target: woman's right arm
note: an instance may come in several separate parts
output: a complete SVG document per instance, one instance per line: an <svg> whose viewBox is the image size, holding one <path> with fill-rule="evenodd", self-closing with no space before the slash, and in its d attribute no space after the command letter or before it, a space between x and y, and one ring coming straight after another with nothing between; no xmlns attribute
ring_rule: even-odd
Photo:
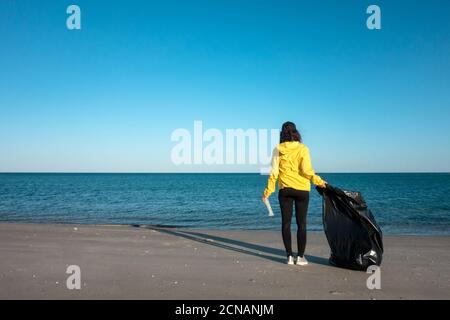
<svg viewBox="0 0 450 320"><path fill-rule="evenodd" d="M320 176L316 175L314 170L312 166L310 154L308 147L305 146L302 155L302 157L300 165L300 174L304 177L311 181L313 184L321 187L325 186L326 182L322 180Z"/></svg>

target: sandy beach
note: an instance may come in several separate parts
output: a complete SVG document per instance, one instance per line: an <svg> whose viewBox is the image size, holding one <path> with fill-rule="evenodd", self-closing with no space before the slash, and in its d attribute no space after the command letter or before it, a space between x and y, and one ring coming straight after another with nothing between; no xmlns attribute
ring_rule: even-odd
<svg viewBox="0 0 450 320"><path fill-rule="evenodd" d="M388 236L384 237L385 251L384 260L381 269L381 290L369 290L365 284L369 274L333 267L328 264L329 248L323 233L309 233L306 253L310 264L304 267L286 265L280 234L275 231L221 231L177 229L146 226L105 226L1 223L0 228L0 299L450 299L450 237ZM81 270L81 290L69 290L66 286L66 270L69 265L78 265Z"/></svg>

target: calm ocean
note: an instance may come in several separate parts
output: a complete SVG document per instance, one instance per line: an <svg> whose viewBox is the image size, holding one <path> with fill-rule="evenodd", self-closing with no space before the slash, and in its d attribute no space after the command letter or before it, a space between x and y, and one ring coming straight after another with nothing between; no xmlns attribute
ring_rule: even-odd
<svg viewBox="0 0 450 320"><path fill-rule="evenodd" d="M0 174L0 221L8 222L63 223L101 224L153 224L197 228L279 230L280 217L276 193L270 198L275 214L273 218L268 217L265 207L260 199L268 177L257 174L17 174ZM450 235L450 174L409 174L346 174L321 174L332 185L346 189L361 191L380 226L385 234ZM321 198L313 188L311 195L308 217L308 231L322 231L321 208Z"/></svg>

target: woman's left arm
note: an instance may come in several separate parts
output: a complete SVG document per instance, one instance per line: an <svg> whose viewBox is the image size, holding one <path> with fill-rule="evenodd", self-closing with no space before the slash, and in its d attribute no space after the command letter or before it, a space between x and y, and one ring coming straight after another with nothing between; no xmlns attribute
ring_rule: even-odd
<svg viewBox="0 0 450 320"><path fill-rule="evenodd" d="M264 191L263 198L263 200L266 199L275 191L276 187L276 182L278 178L279 172L279 152L277 147L273 150L271 166L271 171L270 175L268 179L267 186Z"/></svg>

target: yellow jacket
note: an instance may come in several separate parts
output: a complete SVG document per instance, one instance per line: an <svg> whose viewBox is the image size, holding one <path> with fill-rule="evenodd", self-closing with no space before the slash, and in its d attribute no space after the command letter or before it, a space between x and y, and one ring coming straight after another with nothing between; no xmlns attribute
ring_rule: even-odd
<svg viewBox="0 0 450 320"><path fill-rule="evenodd" d="M311 187L310 181L316 185L321 185L325 182L317 175L316 175L312 167L310 155L308 147L301 143L296 141L290 141L288 142L280 143L274 150L272 158L272 166L266 189L264 191L264 196L268 197L275 191L277 178L279 189L287 188L291 188L299 190L310 191Z"/></svg>

